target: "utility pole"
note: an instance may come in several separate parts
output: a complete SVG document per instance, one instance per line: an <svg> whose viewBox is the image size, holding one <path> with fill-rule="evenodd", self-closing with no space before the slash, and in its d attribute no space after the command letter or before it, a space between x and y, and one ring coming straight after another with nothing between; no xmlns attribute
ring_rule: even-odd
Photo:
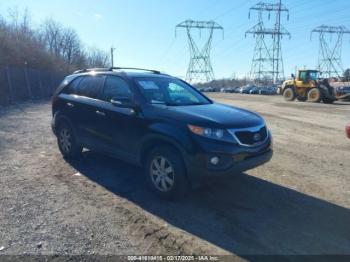
<svg viewBox="0 0 350 262"><path fill-rule="evenodd" d="M186 76L186 80L192 83L199 82L208 82L214 79L214 74L210 59L210 54L212 45L212 41L214 30L224 30L222 26L217 23L213 21L199 21L187 20L175 26L175 35L178 28L182 28L186 29L189 47L190 53L190 60ZM196 29L200 31L204 30L208 31L209 35L202 48L199 47L194 38L192 34L192 29Z"/></svg>
<svg viewBox="0 0 350 262"><path fill-rule="evenodd" d="M28 64L26 60L24 63L25 67L24 68L24 72L26 83L28 94L29 99L33 99L30 83L28 73Z"/></svg>
<svg viewBox="0 0 350 262"><path fill-rule="evenodd" d="M323 75L329 78L332 77L337 77L339 78L343 75L344 71L342 63L342 50L343 36L346 34L350 34L350 30L349 30L344 26L332 26L322 25L312 30L311 34L311 38L314 33L319 34L319 46L318 69ZM331 45L332 36L335 36L335 44Z"/></svg>
<svg viewBox="0 0 350 262"><path fill-rule="evenodd" d="M111 66L114 67L114 51L117 49L112 46L111 49Z"/></svg>

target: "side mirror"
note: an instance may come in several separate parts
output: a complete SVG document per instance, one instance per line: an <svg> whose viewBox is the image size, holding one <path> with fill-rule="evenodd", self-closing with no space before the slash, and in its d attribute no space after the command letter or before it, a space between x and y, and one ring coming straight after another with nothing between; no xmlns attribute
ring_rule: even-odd
<svg viewBox="0 0 350 262"><path fill-rule="evenodd" d="M127 108L134 109L135 107L135 106L130 97L124 96L117 96L119 97L114 97L110 100L111 104L117 107L123 108Z"/></svg>
<svg viewBox="0 0 350 262"><path fill-rule="evenodd" d="M293 74L291 74L291 76L294 80L295 79L295 75Z"/></svg>

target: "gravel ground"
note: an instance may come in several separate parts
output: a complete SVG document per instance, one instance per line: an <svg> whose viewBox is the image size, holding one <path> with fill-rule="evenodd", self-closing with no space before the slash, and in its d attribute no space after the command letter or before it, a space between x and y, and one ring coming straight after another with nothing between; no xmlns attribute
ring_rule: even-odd
<svg viewBox="0 0 350 262"><path fill-rule="evenodd" d="M111 255L146 254L235 254L237 260L254 260L250 255L264 254L295 255L350 254L350 140L345 139L344 126L350 119L350 103L338 103L333 105L302 103L298 102L286 103L279 96L271 97L230 94L210 94L213 100L246 108L262 114L273 133L275 153L272 162L241 175L219 180L212 180L180 201L168 203L157 199L145 189L145 183L140 169L89 151L84 152L81 159L67 163L58 152L55 138L50 129L50 105L46 103L29 103L0 109L0 254L68 254L72 255L91 254Z"/></svg>

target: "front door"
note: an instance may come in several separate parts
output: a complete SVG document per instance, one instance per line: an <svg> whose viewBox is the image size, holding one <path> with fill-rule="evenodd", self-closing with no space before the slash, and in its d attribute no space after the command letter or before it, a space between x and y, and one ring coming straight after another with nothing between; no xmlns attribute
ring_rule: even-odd
<svg viewBox="0 0 350 262"><path fill-rule="evenodd" d="M102 138L105 145L109 147L109 151L119 157L126 160L135 159L137 145L139 137L138 134L141 128L143 120L141 115L136 114L133 109L127 108L122 108L115 106L110 102L113 97L130 97L133 101L133 93L128 83L120 77L114 76L107 76L105 82L100 98L101 102L99 104L97 117L99 118L96 123L99 133L103 134Z"/></svg>
<svg viewBox="0 0 350 262"><path fill-rule="evenodd" d="M301 96L306 96L306 91L312 86L312 82L310 78L309 72L307 71L301 71L300 70L299 75L296 81L296 92Z"/></svg>

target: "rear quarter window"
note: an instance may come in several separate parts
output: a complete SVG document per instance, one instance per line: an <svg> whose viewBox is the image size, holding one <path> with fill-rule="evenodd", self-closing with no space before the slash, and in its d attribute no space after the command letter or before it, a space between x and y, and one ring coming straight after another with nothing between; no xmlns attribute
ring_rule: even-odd
<svg viewBox="0 0 350 262"><path fill-rule="evenodd" d="M62 93L67 94L71 94L88 97L93 98L97 98L101 87L102 87L103 82L104 78L101 74L96 76L84 76L78 77L71 81L71 83L63 89Z"/></svg>
<svg viewBox="0 0 350 262"><path fill-rule="evenodd" d="M77 83L72 86L72 90L73 89L75 94L91 98L97 98L101 87L103 83L104 77L100 75L96 75L98 76L89 76L81 77L81 80Z"/></svg>
<svg viewBox="0 0 350 262"><path fill-rule="evenodd" d="M78 87L80 82L82 79L83 78L79 77L75 79L70 83L70 84L63 89L62 93L67 94L77 94Z"/></svg>

